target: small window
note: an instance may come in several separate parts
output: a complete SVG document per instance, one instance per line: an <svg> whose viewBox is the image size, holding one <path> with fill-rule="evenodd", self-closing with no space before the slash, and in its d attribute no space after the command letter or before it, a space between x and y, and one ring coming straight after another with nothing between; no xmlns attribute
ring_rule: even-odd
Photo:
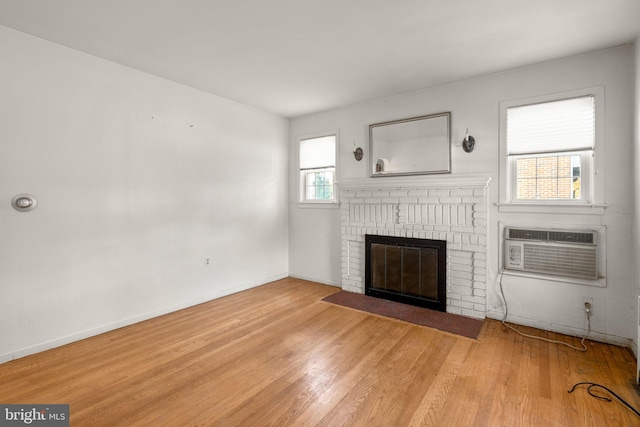
<svg viewBox="0 0 640 427"><path fill-rule="evenodd" d="M574 98L564 99L526 105L511 106L506 109L506 149L508 168L509 197L512 202L591 202L591 175L595 144L595 103L593 94Z"/></svg>
<svg viewBox="0 0 640 427"><path fill-rule="evenodd" d="M299 187L300 191L299 198L300 202L323 203L332 203L336 201L335 187L336 175L336 146L337 138L336 134L331 134L314 137L298 139L299 149Z"/></svg>

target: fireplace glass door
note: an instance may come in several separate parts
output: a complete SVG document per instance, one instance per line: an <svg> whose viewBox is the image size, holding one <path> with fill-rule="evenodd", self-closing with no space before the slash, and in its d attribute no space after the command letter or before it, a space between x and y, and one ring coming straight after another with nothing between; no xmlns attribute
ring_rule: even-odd
<svg viewBox="0 0 640 427"><path fill-rule="evenodd" d="M376 236L366 235L366 266L365 293L369 295L444 311L446 310L446 279L445 274L446 264L446 242L433 240L400 238L384 236Z"/></svg>

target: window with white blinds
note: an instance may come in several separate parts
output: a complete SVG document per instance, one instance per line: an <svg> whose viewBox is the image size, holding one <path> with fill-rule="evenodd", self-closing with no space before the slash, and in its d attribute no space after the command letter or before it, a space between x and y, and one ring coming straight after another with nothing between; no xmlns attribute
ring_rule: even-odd
<svg viewBox="0 0 640 427"><path fill-rule="evenodd" d="M559 202L584 203L590 201L592 178L591 174L596 136L595 96L587 95L524 105L514 105L506 108L506 148L510 194L510 200L520 202Z"/></svg>
<svg viewBox="0 0 640 427"><path fill-rule="evenodd" d="M300 140L300 169L303 170L315 169L331 167L335 167L335 135L331 135L320 137Z"/></svg>
<svg viewBox="0 0 640 427"><path fill-rule="evenodd" d="M333 134L298 139L299 159L299 202L322 203L332 203L336 201L335 186L336 162L336 150L337 136Z"/></svg>
<svg viewBox="0 0 640 427"><path fill-rule="evenodd" d="M507 146L509 155L593 150L595 138L595 108L593 95L582 97L522 106L512 107L507 110Z"/></svg>

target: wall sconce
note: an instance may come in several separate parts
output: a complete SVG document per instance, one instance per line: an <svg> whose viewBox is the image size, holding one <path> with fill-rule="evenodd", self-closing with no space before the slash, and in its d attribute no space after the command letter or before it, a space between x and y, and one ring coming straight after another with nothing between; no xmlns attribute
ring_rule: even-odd
<svg viewBox="0 0 640 427"><path fill-rule="evenodd" d="M33 210L37 205L37 199L32 195L24 193L16 195L12 199L11 204L14 209L20 212L27 212Z"/></svg>
<svg viewBox="0 0 640 427"><path fill-rule="evenodd" d="M475 146L475 139L473 136L469 135L468 129L467 127L466 134L466 135L462 143L463 150L468 153L472 152Z"/></svg>
<svg viewBox="0 0 640 427"><path fill-rule="evenodd" d="M353 152L354 156L357 161L361 161L363 157L363 152L362 148L358 147Z"/></svg>

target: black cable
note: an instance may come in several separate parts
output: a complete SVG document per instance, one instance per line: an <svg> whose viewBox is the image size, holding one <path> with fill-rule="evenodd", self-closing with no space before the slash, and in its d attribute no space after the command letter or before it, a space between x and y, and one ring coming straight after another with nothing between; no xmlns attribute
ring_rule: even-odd
<svg viewBox="0 0 640 427"><path fill-rule="evenodd" d="M612 401L612 399L606 397L600 396L593 394L591 389L594 387L599 387L604 389L626 406L638 416L640 417L640 412L634 408L628 403L614 392L610 389L606 387L596 383L588 382L579 382L574 385L567 393L571 393L580 385L590 385L587 389L588 393L593 397L603 400L608 401Z"/></svg>

